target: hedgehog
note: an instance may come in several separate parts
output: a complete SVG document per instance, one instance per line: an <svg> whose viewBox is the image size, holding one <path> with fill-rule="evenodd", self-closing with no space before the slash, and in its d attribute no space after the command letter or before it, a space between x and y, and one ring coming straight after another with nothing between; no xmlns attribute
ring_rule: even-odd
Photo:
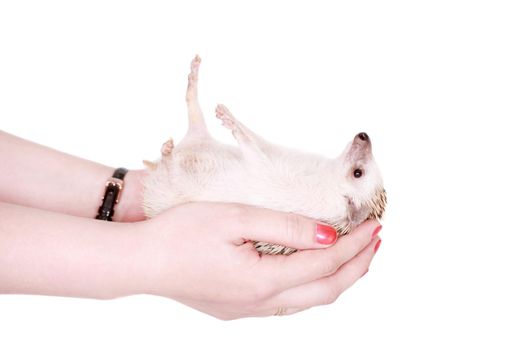
<svg viewBox="0 0 525 350"><path fill-rule="evenodd" d="M307 216L334 227L339 236L348 234L358 225L368 219L381 219L385 210L387 199L380 171L373 157L370 137L364 132L357 133L339 156L330 158L280 146L269 142L244 125L222 104L216 105L215 114L225 128L229 129L237 142L238 147L221 143L213 138L208 131L198 99L198 82L201 60L198 55L192 60L188 81L186 96L188 115L188 131L176 146L171 138L161 146L161 158L154 162L144 161L147 173L144 180L143 210L147 218L152 218L167 209L186 202L203 201L239 203ZM252 242L260 254L291 254L297 249L267 242Z"/></svg>

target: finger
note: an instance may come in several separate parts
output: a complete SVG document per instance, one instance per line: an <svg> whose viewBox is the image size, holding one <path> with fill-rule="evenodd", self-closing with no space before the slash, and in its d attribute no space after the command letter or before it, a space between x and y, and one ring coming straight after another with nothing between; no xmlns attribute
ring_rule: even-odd
<svg viewBox="0 0 525 350"><path fill-rule="evenodd" d="M349 235L341 237L337 243L329 248L318 250L306 250L297 252L289 256L282 256L262 255L257 265L259 275L266 277L274 288L275 293L333 274L341 266L355 256L367 246L381 227L376 220L369 220L354 229Z"/></svg>
<svg viewBox="0 0 525 350"><path fill-rule="evenodd" d="M277 308L304 309L319 305L324 305L332 303L346 290L350 287L366 273L375 254L374 250L380 241L379 237L375 237L365 249L361 251L358 255L344 265L334 274L315 281L291 288L268 300L268 310L277 310Z"/></svg>
<svg viewBox="0 0 525 350"><path fill-rule="evenodd" d="M337 236L337 232L333 227L317 222L314 220L297 214L280 212L268 209L243 206L239 206L234 214L234 221L237 223L236 228L236 238L241 238L245 240L259 241L276 244L298 249L309 249L324 248L336 242Z"/></svg>
<svg viewBox="0 0 525 350"><path fill-rule="evenodd" d="M273 306L269 308L265 308L263 312L262 310L259 314L261 316L286 316L294 314L305 310L307 308L283 307L273 307Z"/></svg>

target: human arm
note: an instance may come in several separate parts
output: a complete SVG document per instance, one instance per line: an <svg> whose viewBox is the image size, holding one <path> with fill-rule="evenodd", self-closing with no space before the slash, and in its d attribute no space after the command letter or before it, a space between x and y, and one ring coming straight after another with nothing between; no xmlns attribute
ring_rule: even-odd
<svg viewBox="0 0 525 350"><path fill-rule="evenodd" d="M97 298L105 299L135 294L150 294L168 297L222 319L271 315L281 308L290 314L314 306L331 302L365 273L374 254L374 248L379 239L372 234L379 224L370 220L354 230L350 236L341 237L335 245L329 246L316 242L318 227L314 221L301 216L235 204L209 203L189 203L170 209L151 220L135 223L114 223L69 216L0 202L0 293L22 293ZM288 245L302 250L289 256L259 256L249 240L258 240Z"/></svg>
<svg viewBox="0 0 525 350"><path fill-rule="evenodd" d="M6 294L13 293L96 298L105 299L124 295L138 288L133 285L135 278L130 274L138 273L141 247L136 228L133 223L116 223L72 216L0 202L0 293Z"/></svg>
<svg viewBox="0 0 525 350"><path fill-rule="evenodd" d="M105 181L112 175L114 169L107 166L66 154L0 131L0 157L2 161L0 175L0 201L53 211L76 216L94 218L100 205L104 190ZM131 170L125 177L125 187L115 211L114 221L126 222L144 220L144 214L141 207L142 195L142 178L145 174L140 170Z"/></svg>

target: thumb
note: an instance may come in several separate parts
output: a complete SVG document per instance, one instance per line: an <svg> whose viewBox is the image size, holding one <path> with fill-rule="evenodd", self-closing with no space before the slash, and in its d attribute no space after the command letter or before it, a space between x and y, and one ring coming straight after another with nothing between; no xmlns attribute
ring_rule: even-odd
<svg viewBox="0 0 525 350"><path fill-rule="evenodd" d="M324 248L333 244L337 239L337 231L332 227L314 220L297 214L280 212L268 209L252 207L242 211L243 217L238 221L242 224L237 233L247 240L259 241L276 244L298 249L309 249Z"/></svg>

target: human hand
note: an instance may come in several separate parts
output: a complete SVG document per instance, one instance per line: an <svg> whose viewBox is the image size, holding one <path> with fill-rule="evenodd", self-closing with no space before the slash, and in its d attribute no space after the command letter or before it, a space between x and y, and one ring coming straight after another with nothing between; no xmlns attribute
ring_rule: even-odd
<svg viewBox="0 0 525 350"><path fill-rule="evenodd" d="M381 240L376 235L381 227L377 221L370 220L357 227L351 234L340 238L336 244L330 245L317 243L317 236L322 242L334 241L315 221L301 216L236 204L210 203L186 203L173 208L149 221L139 223L142 247L138 289L136 293L145 293L168 297L221 319L229 320L243 317L291 314L313 306L331 303L366 272ZM250 241L262 241L285 245L300 250L289 256L259 255Z"/></svg>

